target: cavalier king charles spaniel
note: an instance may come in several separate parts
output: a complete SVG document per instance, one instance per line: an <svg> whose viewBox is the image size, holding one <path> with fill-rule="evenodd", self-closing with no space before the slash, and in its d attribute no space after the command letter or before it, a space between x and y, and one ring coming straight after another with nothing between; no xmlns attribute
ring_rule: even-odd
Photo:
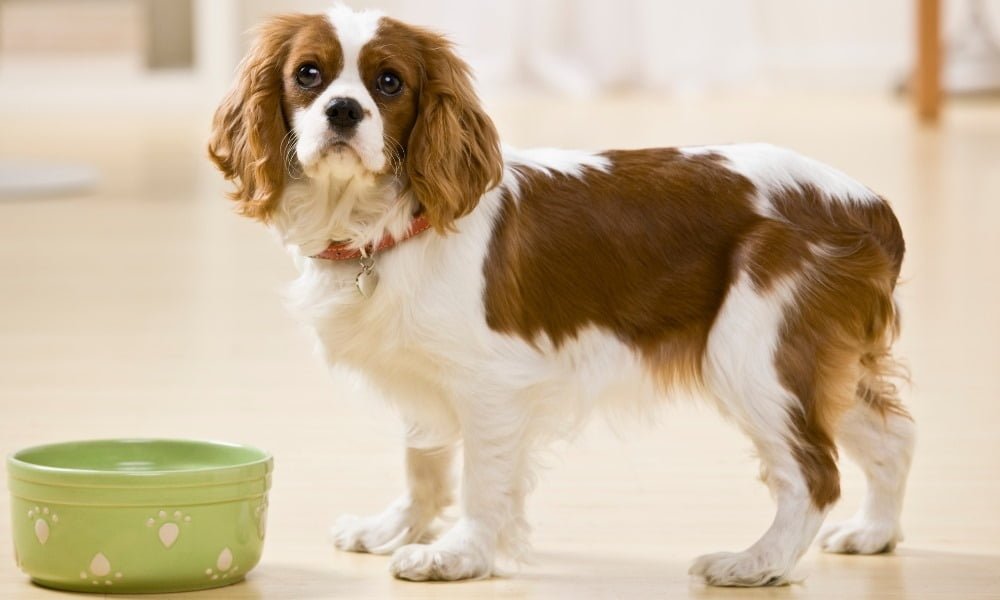
<svg viewBox="0 0 1000 600"><path fill-rule="evenodd" d="M527 547L526 495L532 489L538 449L573 432L593 409L656 404L677 386L696 391L751 438L777 507L773 522L759 540L745 550L701 556L690 569L709 584L743 586L782 584L815 537L830 552L867 554L890 551L901 538L899 520L915 430L893 384L900 370L890 351L900 323L893 295L905 249L900 227L885 199L830 166L774 146L755 144L590 152L548 149L516 150L502 145L472 86L469 68L441 35L369 11L357 12L339 4L324 14L278 16L265 23L214 118L209 153L229 181L238 212L266 224L289 250L300 274L289 291L291 309L314 331L325 361L360 371L398 409L406 425L407 490L383 512L368 517L342 516L332 534L342 550L392 554L390 572L407 580L456 580L491 576L499 558L520 558ZM867 495L857 516L819 531L826 515L839 496L838 446L859 463L867 479ZM434 523L454 497L453 466L461 450L460 518L435 540Z"/></svg>

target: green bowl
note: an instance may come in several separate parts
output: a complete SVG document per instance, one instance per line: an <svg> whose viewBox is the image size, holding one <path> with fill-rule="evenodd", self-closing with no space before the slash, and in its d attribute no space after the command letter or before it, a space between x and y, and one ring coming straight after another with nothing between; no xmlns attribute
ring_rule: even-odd
<svg viewBox="0 0 1000 600"><path fill-rule="evenodd" d="M273 459L268 453L251 447L213 442L174 440L103 440L44 445L19 451L8 458L7 465L12 502L13 536L17 565L37 583L47 587L80 592L121 593L175 592L219 587L240 581L259 561L263 544Z"/></svg>

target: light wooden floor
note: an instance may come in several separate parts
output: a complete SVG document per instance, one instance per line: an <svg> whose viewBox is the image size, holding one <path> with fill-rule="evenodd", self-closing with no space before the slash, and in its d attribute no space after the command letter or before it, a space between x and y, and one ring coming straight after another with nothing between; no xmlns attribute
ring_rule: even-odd
<svg viewBox="0 0 1000 600"><path fill-rule="evenodd" d="M207 115L130 111L73 112L23 109L0 112L0 156L86 161L103 169L104 181L93 195L40 200L0 200L0 453L40 442L111 436L191 436L249 442L272 450L277 460L265 559L244 584L204 594L215 598L743 598L1000 598L1000 173L1000 104L954 105L939 131L915 127L907 104L876 96L749 96L683 101L631 98L579 103L529 97L498 99L491 108L509 143L595 148L759 140L789 145L848 171L893 199L909 242L903 290L904 334L899 348L912 367L915 386L906 394L921 432L904 519L907 539L893 556L830 556L811 550L799 567L804 583L776 590L709 589L685 575L690 558L706 552L741 549L755 540L772 518L772 507L745 440L710 411L685 402L669 406L657 425L622 424L617 435L601 421L554 454L531 503L536 560L510 576L457 585L394 582L387 573L387 558L334 552L325 536L338 513L378 510L401 489L400 449L394 417L377 400L344 379L331 380L281 306L280 286L293 274L285 256L263 229L230 215L220 179L203 158ZM52 598L55 594L33 587L13 565L5 489L0 497L0 599ZM844 518L858 505L862 489L859 471L846 465L843 499L833 517Z"/></svg>

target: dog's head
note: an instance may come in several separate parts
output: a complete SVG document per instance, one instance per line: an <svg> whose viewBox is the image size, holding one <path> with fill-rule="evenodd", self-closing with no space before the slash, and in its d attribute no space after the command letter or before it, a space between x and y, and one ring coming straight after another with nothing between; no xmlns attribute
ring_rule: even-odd
<svg viewBox="0 0 1000 600"><path fill-rule="evenodd" d="M209 148L210 156L236 188L232 195L242 214L267 221L291 176L348 180L357 176L393 177L402 193L412 193L435 228L443 230L474 207L480 196L501 179L502 162L496 129L480 105L472 85L468 66L455 55L449 42L441 36L367 11L358 13L338 5L323 15L292 15L273 18L260 28L255 44L241 64L235 84L215 114Z"/></svg>

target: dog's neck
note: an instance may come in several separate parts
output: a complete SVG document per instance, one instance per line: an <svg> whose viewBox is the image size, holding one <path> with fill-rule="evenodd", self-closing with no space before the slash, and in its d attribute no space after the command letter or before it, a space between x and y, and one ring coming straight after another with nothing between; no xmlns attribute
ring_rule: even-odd
<svg viewBox="0 0 1000 600"><path fill-rule="evenodd" d="M419 206L410 193L402 194L400 182L391 174L352 173L346 174L331 169L312 173L294 181L288 185L272 218L273 225L283 244L303 256L312 256L326 249L331 241L345 242L351 247L360 248L378 241L388 234L398 239L406 233Z"/></svg>

